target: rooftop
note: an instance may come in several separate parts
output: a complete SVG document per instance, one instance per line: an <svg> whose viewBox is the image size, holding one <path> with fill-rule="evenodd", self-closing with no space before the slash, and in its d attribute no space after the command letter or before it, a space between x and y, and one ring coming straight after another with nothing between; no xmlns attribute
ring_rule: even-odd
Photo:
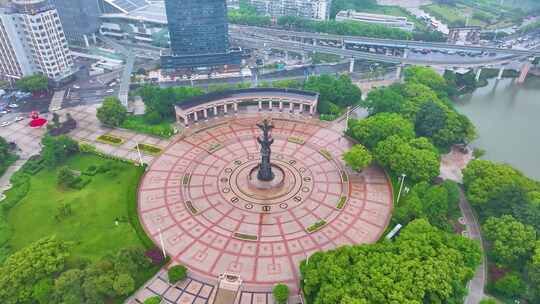
<svg viewBox="0 0 540 304"><path fill-rule="evenodd" d="M165 11L164 2L154 2L152 3L147 3L132 10L124 13L117 13L103 14L102 17L105 18L118 18L149 22L166 25L167 23L167 19Z"/></svg>

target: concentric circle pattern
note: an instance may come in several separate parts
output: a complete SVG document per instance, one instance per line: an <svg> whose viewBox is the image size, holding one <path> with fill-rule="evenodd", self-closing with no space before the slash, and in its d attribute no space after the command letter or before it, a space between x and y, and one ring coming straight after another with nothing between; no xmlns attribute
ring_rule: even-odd
<svg viewBox="0 0 540 304"><path fill-rule="evenodd" d="M298 121L284 116L274 116L272 160L276 177L284 181L271 191L257 188L249 182L249 176L260 160L259 146L256 140L259 133L256 123L263 119L258 115L218 121L172 144L150 167L139 188L139 212L143 225L156 244L160 244L160 230L166 251L177 262L187 265L195 277L213 279L225 272L239 274L246 285L259 290L269 290L277 282L287 283L292 287L297 287L299 262L316 251L333 249L339 245L374 242L381 236L391 215L392 199L391 187L383 171L377 167L366 168L361 174L351 172L341 161L341 155L353 144L336 132L315 120Z"/></svg>

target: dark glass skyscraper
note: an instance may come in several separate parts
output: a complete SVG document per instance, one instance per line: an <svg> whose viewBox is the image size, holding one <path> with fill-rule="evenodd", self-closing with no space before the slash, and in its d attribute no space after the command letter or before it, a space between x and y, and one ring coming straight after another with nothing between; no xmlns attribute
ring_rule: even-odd
<svg viewBox="0 0 540 304"><path fill-rule="evenodd" d="M84 45L98 29L99 25L100 9L99 11L98 0L52 0L58 11L66 36L69 41Z"/></svg>
<svg viewBox="0 0 540 304"><path fill-rule="evenodd" d="M165 0L165 5L168 23L171 45L170 54L166 55L162 57L162 67L167 70L203 67L214 67L240 64L240 56L239 52L233 52L229 51L227 11L226 0Z"/></svg>

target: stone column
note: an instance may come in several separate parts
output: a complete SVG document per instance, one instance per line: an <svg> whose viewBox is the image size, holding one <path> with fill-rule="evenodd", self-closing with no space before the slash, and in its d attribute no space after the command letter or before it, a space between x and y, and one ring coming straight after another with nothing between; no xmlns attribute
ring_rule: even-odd
<svg viewBox="0 0 540 304"><path fill-rule="evenodd" d="M269 100L269 111L273 111L272 110L273 105L272 100Z"/></svg>
<svg viewBox="0 0 540 304"><path fill-rule="evenodd" d="M234 102L234 112L237 113L238 111L238 103L236 102Z"/></svg>
<svg viewBox="0 0 540 304"><path fill-rule="evenodd" d="M283 102L281 99L279 102L279 111L282 112L283 108Z"/></svg>
<svg viewBox="0 0 540 304"><path fill-rule="evenodd" d="M224 113L227 114L227 105L225 102L223 106L224 106Z"/></svg>
<svg viewBox="0 0 540 304"><path fill-rule="evenodd" d="M299 114L302 114L304 109L303 110L304 106L302 103L299 103Z"/></svg>
<svg viewBox="0 0 540 304"><path fill-rule="evenodd" d="M198 119L198 116L197 111L195 111L193 112L194 116L194 119L197 123Z"/></svg>
<svg viewBox="0 0 540 304"><path fill-rule="evenodd" d="M261 111L262 109L262 102L259 98L258 103L258 110Z"/></svg>
<svg viewBox="0 0 540 304"><path fill-rule="evenodd" d="M189 115L184 115L183 118L185 127L189 127Z"/></svg>
<svg viewBox="0 0 540 304"><path fill-rule="evenodd" d="M206 108L203 109L203 114L206 121L208 119L208 115L207 110Z"/></svg>
<svg viewBox="0 0 540 304"><path fill-rule="evenodd" d="M218 114L217 107L218 106L214 106L213 108L214 116L218 117L217 116Z"/></svg>
<svg viewBox="0 0 540 304"><path fill-rule="evenodd" d="M313 116L314 112L314 107L312 104L310 107L310 115Z"/></svg>
<svg viewBox="0 0 540 304"><path fill-rule="evenodd" d="M289 104L289 112L291 112L292 113L294 109L294 103L290 101Z"/></svg>

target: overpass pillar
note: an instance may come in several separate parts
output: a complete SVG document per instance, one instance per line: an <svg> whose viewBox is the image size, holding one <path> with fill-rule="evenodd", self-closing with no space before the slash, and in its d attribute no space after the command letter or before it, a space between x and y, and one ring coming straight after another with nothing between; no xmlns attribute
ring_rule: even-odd
<svg viewBox="0 0 540 304"><path fill-rule="evenodd" d="M289 60L289 52L287 51L285 51L285 62L287 63Z"/></svg>
<svg viewBox="0 0 540 304"><path fill-rule="evenodd" d="M501 80L504 72L505 68L506 67L502 66L501 67L499 70L498 77L497 75L497 80Z"/></svg>
<svg viewBox="0 0 540 304"><path fill-rule="evenodd" d="M355 62L355 58L353 56L350 60L349 69L349 73L353 73L354 71Z"/></svg>
<svg viewBox="0 0 540 304"><path fill-rule="evenodd" d="M396 71L396 79L399 80L401 79L401 76L403 67L402 65L398 65Z"/></svg>
<svg viewBox="0 0 540 304"><path fill-rule="evenodd" d="M480 78L482 71L482 67L480 67L476 73L475 79L477 83L480 79Z"/></svg>
<svg viewBox="0 0 540 304"><path fill-rule="evenodd" d="M519 76L517 80L517 83L524 83L525 80L527 76L531 66L531 62L530 61L526 61L523 65L520 72Z"/></svg>
<svg viewBox="0 0 540 304"><path fill-rule="evenodd" d="M346 50L345 40L344 42L343 38L341 41L342 45L341 49L342 47L342 50Z"/></svg>

